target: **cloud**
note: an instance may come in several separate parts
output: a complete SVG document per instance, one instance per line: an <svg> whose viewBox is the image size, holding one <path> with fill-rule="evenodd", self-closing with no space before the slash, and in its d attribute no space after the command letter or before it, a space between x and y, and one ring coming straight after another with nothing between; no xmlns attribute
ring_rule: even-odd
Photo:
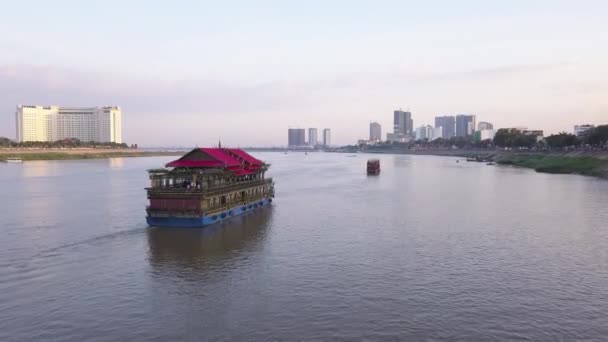
<svg viewBox="0 0 608 342"><path fill-rule="evenodd" d="M271 110L309 100L307 94L310 89L306 86L274 82L259 83L251 85L233 84L219 81L194 79L190 80L168 80L130 75L115 75L111 73L89 72L80 70L27 66L1 66L0 71L0 109L13 108L18 104L54 104L68 106L119 105L135 114L168 114L177 113L228 114L238 112Z"/></svg>
<svg viewBox="0 0 608 342"><path fill-rule="evenodd" d="M534 64L506 65L488 68L482 68L469 70L440 73L428 75L428 78L435 79L433 80L440 79L453 78L457 79L466 78L487 79L507 77L515 76L524 74L527 75L541 72L552 71L573 65L571 62L562 62L560 63Z"/></svg>
<svg viewBox="0 0 608 342"><path fill-rule="evenodd" d="M14 114L16 104L49 104L69 106L117 105L123 107L124 135L126 140L143 144L213 144L219 136L243 145L279 145L284 143L286 126L333 127L337 143L349 143L366 134L368 120L382 121L389 128L392 110L401 106L409 106L415 114L416 123L432 122L433 116L439 113L472 112L487 120L508 125L526 123L535 117L544 120L558 109L569 106L584 114L586 107L605 108L606 102L598 97L606 82L583 78L583 73L575 72L581 85L576 93L572 91L572 75L581 65L569 69L570 63L503 66L446 72L432 70L396 69L383 72L362 71L306 78L252 82L247 83L194 78L179 80L132 74L120 74L90 70L22 65L0 65L0 136L14 137ZM570 127L572 118L564 114L564 118L550 121L565 127ZM594 122L594 117L589 114L576 120Z"/></svg>
<svg viewBox="0 0 608 342"><path fill-rule="evenodd" d="M202 135L231 134L240 134L240 139L254 139L255 131L268 145L270 138L267 132L272 129L281 134L283 125L301 123L305 112L310 113L309 118L315 116L315 110L324 104L336 100L327 89L336 86L330 82L306 81L302 82L272 81L243 84L201 79L170 80L146 76L62 68L21 65L0 66L0 112L7 115L0 115L0 136L14 137L14 112L17 104L77 106L118 105L123 109L124 135L131 141L150 143L163 139L170 141L200 141ZM175 129L168 130L166 125L174 125ZM183 122L188 122L191 127L184 127ZM213 131L213 126L222 131Z"/></svg>

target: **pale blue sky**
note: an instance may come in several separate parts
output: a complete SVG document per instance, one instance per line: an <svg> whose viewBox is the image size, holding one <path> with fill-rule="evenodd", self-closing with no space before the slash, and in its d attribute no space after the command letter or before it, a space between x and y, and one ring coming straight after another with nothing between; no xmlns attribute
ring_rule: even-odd
<svg viewBox="0 0 608 342"><path fill-rule="evenodd" d="M490 121L499 126L527 126L553 132L570 129L577 123L608 123L608 1L447 1L195 1L132 1L18 1L2 2L0 16L0 135L14 136L14 109L17 103L71 105L118 105L123 107L125 140L147 145L202 145L215 143L218 137L232 145L285 145L287 126L332 128L335 142L345 144L366 137L370 119L381 122L384 136L391 124L393 108L411 108L416 126L432 122L435 114L475 113L480 121Z"/></svg>

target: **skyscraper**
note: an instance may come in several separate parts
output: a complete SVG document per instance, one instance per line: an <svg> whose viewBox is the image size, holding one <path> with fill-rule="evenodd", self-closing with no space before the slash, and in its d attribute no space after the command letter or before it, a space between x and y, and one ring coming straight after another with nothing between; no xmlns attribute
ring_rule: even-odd
<svg viewBox="0 0 608 342"><path fill-rule="evenodd" d="M395 135L400 138L409 137L413 136L413 121L411 113L410 111L394 110L394 120L393 131Z"/></svg>
<svg viewBox="0 0 608 342"><path fill-rule="evenodd" d="M330 129L326 128L327 129L323 129L323 144L325 147L329 147L331 144L331 133Z"/></svg>
<svg viewBox="0 0 608 342"><path fill-rule="evenodd" d="M369 140L373 142L376 142L381 141L381 126L380 124L376 122L372 122L371 124L370 122L369 133Z"/></svg>
<svg viewBox="0 0 608 342"><path fill-rule="evenodd" d="M472 136L475 129L475 115L466 115L462 114L456 116L456 137L465 137Z"/></svg>
<svg viewBox="0 0 608 342"><path fill-rule="evenodd" d="M289 128L288 131L288 146L291 147L304 146L305 144L305 129L297 128Z"/></svg>
<svg viewBox="0 0 608 342"><path fill-rule="evenodd" d="M317 129L318 128L309 128L308 131L309 135L309 139L308 142L309 146L314 147L318 144Z"/></svg>
<svg viewBox="0 0 608 342"><path fill-rule="evenodd" d="M436 129L441 127L441 137L444 139L449 139L455 135L455 116L440 116L435 118L435 127ZM434 137L439 139L439 136Z"/></svg>

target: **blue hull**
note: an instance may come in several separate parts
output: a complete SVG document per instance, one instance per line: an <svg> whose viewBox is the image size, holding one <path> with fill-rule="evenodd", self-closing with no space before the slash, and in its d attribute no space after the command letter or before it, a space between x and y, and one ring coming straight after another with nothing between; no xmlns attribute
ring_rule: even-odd
<svg viewBox="0 0 608 342"><path fill-rule="evenodd" d="M187 227L198 228L210 225L216 223L228 220L233 217L252 211L258 208L263 207L271 203L272 199L267 198L244 205L231 208L225 211L212 214L213 215L205 215L198 217L155 217L147 216L146 218L148 225L152 226L169 227Z"/></svg>

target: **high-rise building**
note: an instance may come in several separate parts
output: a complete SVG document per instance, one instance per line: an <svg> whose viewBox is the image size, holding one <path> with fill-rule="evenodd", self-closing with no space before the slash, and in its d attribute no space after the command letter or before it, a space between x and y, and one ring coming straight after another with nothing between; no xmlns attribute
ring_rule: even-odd
<svg viewBox="0 0 608 342"><path fill-rule="evenodd" d="M466 115L462 114L456 116L456 137L467 137L472 136L475 129L475 115Z"/></svg>
<svg viewBox="0 0 608 342"><path fill-rule="evenodd" d="M68 138L75 138L85 142L109 142L122 143L121 109L115 106L101 107L65 107L53 106L19 105L16 112L16 140L20 142L33 141L42 141L47 142L60 140Z"/></svg>
<svg viewBox="0 0 608 342"><path fill-rule="evenodd" d="M493 129L493 124L488 122L479 122L478 125L478 131L491 130Z"/></svg>
<svg viewBox="0 0 608 342"><path fill-rule="evenodd" d="M377 142L381 141L381 126L380 124L376 122L372 122L371 124L370 122L369 133L369 140L373 142Z"/></svg>
<svg viewBox="0 0 608 342"><path fill-rule="evenodd" d="M288 131L288 145L289 147L293 147L304 146L305 144L305 129L301 128L289 128Z"/></svg>
<svg viewBox="0 0 608 342"><path fill-rule="evenodd" d="M317 129L318 128L309 128L308 131L309 135L309 139L308 142L309 146L314 147L318 144Z"/></svg>
<svg viewBox="0 0 608 342"><path fill-rule="evenodd" d="M323 144L325 147L329 147L331 144L331 133L330 129L326 128L327 129L323 129Z"/></svg>
<svg viewBox="0 0 608 342"><path fill-rule="evenodd" d="M437 116L439 117L435 117L435 129L440 128L441 128L442 138L445 139L449 139L455 136L455 117L453 116Z"/></svg>
<svg viewBox="0 0 608 342"><path fill-rule="evenodd" d="M585 124L581 125L575 125L574 128L574 133L577 137L581 137L585 135L586 133L587 132L595 127L596 126L588 124Z"/></svg>
<svg viewBox="0 0 608 342"><path fill-rule="evenodd" d="M396 136L400 138L409 137L413 137L413 121L411 113L410 111L394 110L394 117L393 132Z"/></svg>

